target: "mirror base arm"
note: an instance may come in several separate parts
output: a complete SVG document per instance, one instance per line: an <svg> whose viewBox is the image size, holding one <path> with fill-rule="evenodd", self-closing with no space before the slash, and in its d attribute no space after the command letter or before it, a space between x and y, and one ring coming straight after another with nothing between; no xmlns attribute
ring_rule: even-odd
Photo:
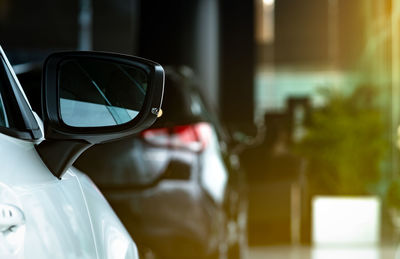
<svg viewBox="0 0 400 259"><path fill-rule="evenodd" d="M64 174L72 165L81 154L86 150L94 144L92 144L82 140L44 140L39 144L35 146L35 147L41 158L53 175L59 179L61 179Z"/></svg>

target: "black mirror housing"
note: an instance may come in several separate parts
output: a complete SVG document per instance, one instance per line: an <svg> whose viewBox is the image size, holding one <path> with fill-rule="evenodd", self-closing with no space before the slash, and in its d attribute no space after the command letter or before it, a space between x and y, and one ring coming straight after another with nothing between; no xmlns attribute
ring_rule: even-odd
<svg viewBox="0 0 400 259"><path fill-rule="evenodd" d="M164 84L164 71L160 64L141 58L112 53L98 52L75 51L71 52L61 52L50 55L45 61L42 78L42 103L45 140L35 147L45 163L55 176L60 178L79 156L83 152L92 145L119 139L140 132L154 123L161 109ZM132 119L120 123L91 126L92 125L70 125L63 120L61 108L61 93L60 86L62 82L59 75L65 70L63 66L67 62L77 64L81 70L85 72L83 77L87 76L86 80L93 88L91 94L82 91L70 100L70 108L76 103L85 103L89 107L100 107L104 110L117 109L121 112L121 105L116 101L115 108L105 96L106 91L111 91L100 87L109 84L108 88L121 96L125 95L119 90L113 89L114 85L107 78L107 84L105 79L99 75L109 72L111 66L116 67L112 73L113 78L121 76L114 71L119 71L123 67L128 67L141 72L147 80L144 87L145 93L141 98L140 108L133 114ZM79 64L86 64L104 63L110 65L101 71L92 70L92 75L96 76L96 80L89 76ZM103 97L105 104L83 102L79 100L91 98L93 91ZM72 84L76 85L77 89L82 87L74 77ZM76 112L71 112L72 116L81 116ZM100 110L96 109L90 114L96 114ZM128 75L129 80L137 82ZM125 106L128 101L124 100Z"/></svg>
<svg viewBox="0 0 400 259"><path fill-rule="evenodd" d="M93 52L77 52L63 52L50 55L46 60L44 64L42 83L42 100L43 116L45 131L45 138L48 140L84 140L90 143L95 144L121 138L138 132L150 126L156 119L161 106L163 93L164 77L164 71L160 64L141 58L111 53ZM59 78L60 66L64 61L71 59L88 59L101 60L113 63L126 65L140 69L146 72L149 79L147 90L143 105L139 113L133 120L121 125L98 127L72 127L65 124L62 119L60 110L59 99L60 94L59 87L60 82Z"/></svg>

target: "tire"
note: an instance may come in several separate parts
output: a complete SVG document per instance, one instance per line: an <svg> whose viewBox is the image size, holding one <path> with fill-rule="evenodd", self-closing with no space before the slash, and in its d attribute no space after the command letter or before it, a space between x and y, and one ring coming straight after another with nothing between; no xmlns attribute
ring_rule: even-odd
<svg viewBox="0 0 400 259"><path fill-rule="evenodd" d="M245 240L239 240L230 246L227 255L227 259L246 259L247 257L247 252L248 248L247 243L247 238L246 236Z"/></svg>
<svg viewBox="0 0 400 259"><path fill-rule="evenodd" d="M227 254L227 258L230 259L247 259L248 247L247 224L247 205L248 204L244 203L237 216L235 222L236 233L236 237L235 242L231 243L228 250Z"/></svg>

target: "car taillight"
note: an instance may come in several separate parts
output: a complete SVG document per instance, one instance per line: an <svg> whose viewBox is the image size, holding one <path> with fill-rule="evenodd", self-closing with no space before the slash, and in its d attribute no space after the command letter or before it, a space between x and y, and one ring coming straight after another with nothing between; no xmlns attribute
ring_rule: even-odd
<svg viewBox="0 0 400 259"><path fill-rule="evenodd" d="M170 128L166 128L152 129L146 130L141 133L141 137L148 142L154 145L180 149L187 149L195 152L199 152L204 150L207 146L211 138L212 131L211 126L207 123L201 122L203 123L199 123L188 125L177 126Z"/></svg>

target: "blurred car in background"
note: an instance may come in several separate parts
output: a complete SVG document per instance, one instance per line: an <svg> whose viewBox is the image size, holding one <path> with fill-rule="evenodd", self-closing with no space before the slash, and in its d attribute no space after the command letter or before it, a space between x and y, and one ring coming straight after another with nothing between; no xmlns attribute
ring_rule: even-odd
<svg viewBox="0 0 400 259"><path fill-rule="evenodd" d="M229 138L212 113L207 110L200 94L195 85L195 81L190 69L186 68L177 69L167 68L165 94L162 108L164 114L152 127L129 139L94 146L79 159L75 165L93 179L110 203L136 242L144 258L226 258L244 258L247 246L246 225L247 210L244 194L245 183L235 155L229 152Z"/></svg>

